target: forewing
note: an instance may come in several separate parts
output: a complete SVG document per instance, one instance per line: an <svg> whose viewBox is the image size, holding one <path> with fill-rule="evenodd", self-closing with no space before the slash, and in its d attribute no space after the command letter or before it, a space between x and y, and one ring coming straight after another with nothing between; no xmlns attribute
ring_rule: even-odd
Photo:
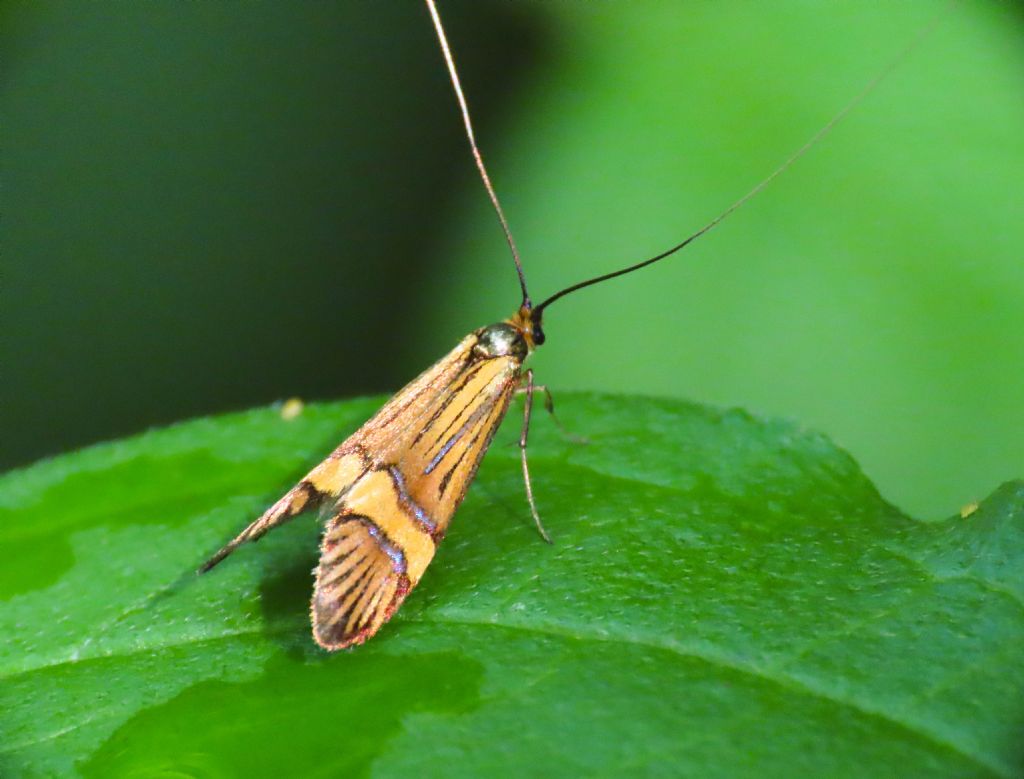
<svg viewBox="0 0 1024 779"><path fill-rule="evenodd" d="M449 353L402 389L369 420L273 505L201 566L200 573L208 571L246 542L258 540L261 536L308 509L327 506L333 507L336 501L368 470L401 450L404 443L415 435L417 426L451 389L452 385L472 360L472 348L477 339L474 333L464 339Z"/></svg>
<svg viewBox="0 0 1024 779"><path fill-rule="evenodd" d="M400 430L389 441L378 439L382 450L373 465L342 495L324 533L311 610L315 640L327 649L337 649L361 643L371 637L394 612L421 578L468 487L489 444L506 411L518 381L521 363L510 356L467 361L449 384L434 394L433 401L418 407L412 423L400 417Z"/></svg>
<svg viewBox="0 0 1024 779"><path fill-rule="evenodd" d="M343 494L370 467L365 457L357 450L344 451L347 442L318 465L258 518L201 566L200 574L210 570L243 543L257 540L266 533L310 508L319 507Z"/></svg>
<svg viewBox="0 0 1024 779"><path fill-rule="evenodd" d="M483 357L473 351L478 338L475 332L392 398L386 405L271 507L199 569L209 570L243 543L254 540L307 509L318 507L328 512L311 609L314 637L324 648L337 649L364 642L388 620L421 577L476 472L480 462L504 416L520 377L521 361L513 356Z"/></svg>
<svg viewBox="0 0 1024 779"><path fill-rule="evenodd" d="M445 533L454 513L463 499L489 446L503 419L519 381L521 362L507 356L482 360L468 364L449 393L442 395L417 427L416 433L397 454L398 470L404 479L403 487L410 502L422 511L424 521L432 523L434 535L440 538Z"/></svg>

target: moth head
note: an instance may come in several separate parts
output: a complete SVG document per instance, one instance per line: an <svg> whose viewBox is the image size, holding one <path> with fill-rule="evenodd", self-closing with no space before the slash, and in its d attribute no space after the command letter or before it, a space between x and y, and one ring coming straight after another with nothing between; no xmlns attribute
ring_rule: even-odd
<svg viewBox="0 0 1024 779"><path fill-rule="evenodd" d="M493 324L480 330L474 350L480 357L489 358L511 356L523 361L531 349L523 331L510 321Z"/></svg>
<svg viewBox="0 0 1024 779"><path fill-rule="evenodd" d="M541 312L534 309L528 297L516 312L504 323L513 327L518 331L526 346L527 352L531 352L534 348L544 343L545 337L541 327Z"/></svg>

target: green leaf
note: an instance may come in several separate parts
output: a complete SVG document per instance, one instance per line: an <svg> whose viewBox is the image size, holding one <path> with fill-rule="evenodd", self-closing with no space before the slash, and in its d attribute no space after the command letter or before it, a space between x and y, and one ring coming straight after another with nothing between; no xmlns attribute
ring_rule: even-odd
<svg viewBox="0 0 1024 779"><path fill-rule="evenodd" d="M0 478L0 544L5 552L0 592L0 775L11 776L474 776L504 775L879 776L1020 776L1024 717L1024 483L1006 484L969 516L928 523L909 519L884 501L848 456L822 437L784 423L672 401L573 394L558 400L565 423L589 438L588 446L567 442L539 415L530 441L534 487L554 546L539 541L526 510L514 441L517 411L497 439L430 572L391 622L366 646L329 656L311 641L307 612L318 530L313 519L300 519L237 553L208 576L194 576L195 567L372 412L380 399L311 406L289 423L272 408L195 421L49 460Z"/></svg>

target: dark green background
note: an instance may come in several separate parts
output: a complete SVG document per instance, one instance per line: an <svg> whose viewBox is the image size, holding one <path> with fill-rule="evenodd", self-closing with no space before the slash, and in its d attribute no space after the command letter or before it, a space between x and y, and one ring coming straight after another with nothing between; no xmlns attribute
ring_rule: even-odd
<svg viewBox="0 0 1024 779"><path fill-rule="evenodd" d="M0 6L2 128L2 466L174 420L288 397L335 397L397 388L473 327L507 315L518 301L511 265L468 158L429 22L420 3L172 3L7 4ZM942 516L1024 471L1024 183L1024 15L1016 2L961 2L946 13L940 27L834 134L751 204L676 261L553 306L535 368L552 389L584 388L654 393L783 415L824 431L853 452L887 497L916 515ZM536 298L580 278L653 254L698 227L768 173L877 73L944 5L936 3L711 3L451 2L442 4L494 178L519 241Z"/></svg>

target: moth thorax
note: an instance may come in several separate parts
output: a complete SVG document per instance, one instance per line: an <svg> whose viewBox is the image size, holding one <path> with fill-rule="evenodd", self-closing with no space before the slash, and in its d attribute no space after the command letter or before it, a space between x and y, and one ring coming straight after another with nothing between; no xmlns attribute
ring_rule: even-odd
<svg viewBox="0 0 1024 779"><path fill-rule="evenodd" d="M500 322L489 326L480 331L474 350L483 357L497 357L512 356L520 360L524 360L528 352L528 347L521 331L512 325L504 322Z"/></svg>

